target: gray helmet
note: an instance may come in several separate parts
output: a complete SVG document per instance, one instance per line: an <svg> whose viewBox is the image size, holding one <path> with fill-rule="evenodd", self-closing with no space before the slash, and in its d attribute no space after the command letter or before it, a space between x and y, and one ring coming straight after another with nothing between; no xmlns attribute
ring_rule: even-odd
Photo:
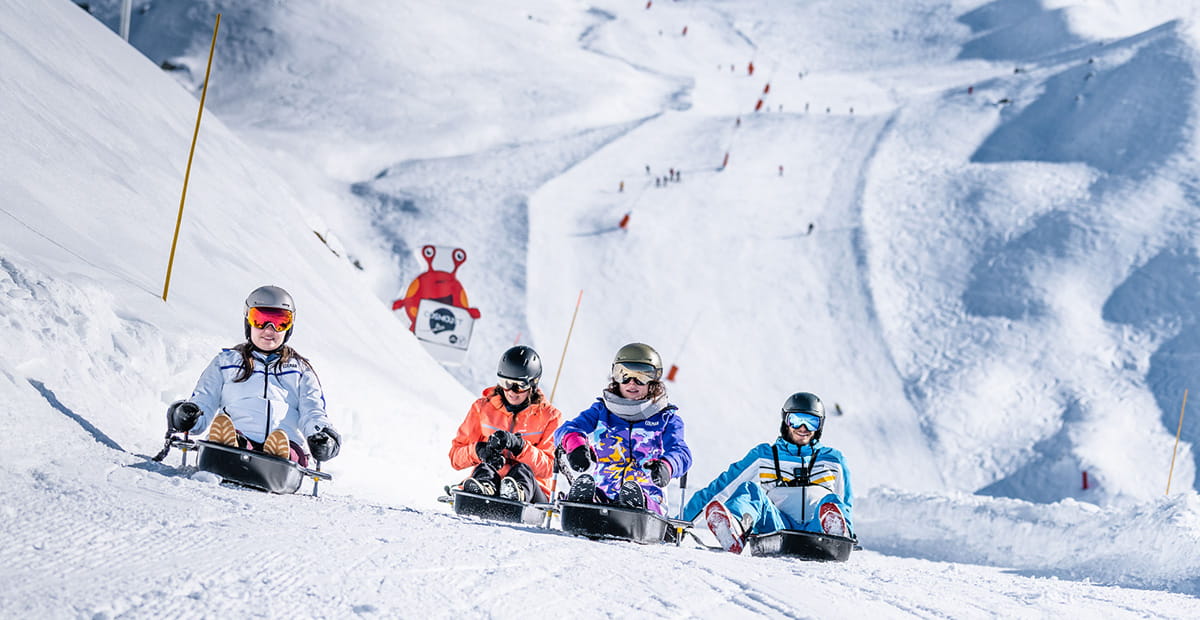
<svg viewBox="0 0 1200 620"><path fill-rule="evenodd" d="M500 359L497 372L498 378L519 381L526 381L535 387L542 373L542 364L536 351L530 347L522 345L509 348Z"/></svg>
<svg viewBox="0 0 1200 620"><path fill-rule="evenodd" d="M820 420L820 426L814 432L812 442L815 443L819 440L824 429L825 413L822 401L814 394L806 392L797 392L788 397L781 409L781 427L780 432L782 437L788 438L786 420L788 413L804 413L817 416Z"/></svg>
<svg viewBox="0 0 1200 620"><path fill-rule="evenodd" d="M661 379L663 367L660 355L653 347L643 343L630 343L620 348L613 360L613 365L621 364L633 369L644 370L653 374L655 380Z"/></svg>
<svg viewBox="0 0 1200 620"><path fill-rule="evenodd" d="M251 335L249 322L246 320L251 308L277 308L291 311L295 318L296 310L292 296L283 288L271 285L266 285L253 290L247 297L244 303L243 321L245 328L245 336L248 341ZM295 330L294 326L285 333L284 344L288 341Z"/></svg>
<svg viewBox="0 0 1200 620"><path fill-rule="evenodd" d="M295 314L296 310L292 296L281 287L270 285L259 287L250 293L245 301L244 312L248 313L251 308L276 308L289 310Z"/></svg>

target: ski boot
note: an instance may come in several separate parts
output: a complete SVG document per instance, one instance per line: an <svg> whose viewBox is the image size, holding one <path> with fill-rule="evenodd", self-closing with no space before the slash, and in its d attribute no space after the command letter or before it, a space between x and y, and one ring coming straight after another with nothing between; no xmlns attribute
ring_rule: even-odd
<svg viewBox="0 0 1200 620"><path fill-rule="evenodd" d="M646 509L646 501L645 494L641 486L637 482L630 480L626 480L622 485L618 492L617 505L638 510L642 510Z"/></svg>
<svg viewBox="0 0 1200 620"><path fill-rule="evenodd" d="M744 523L750 515L744 515L743 520L735 520L729 512L725 505L714 499L705 506L704 513L707 524L709 528L720 543L723 549L731 553L740 554L745 546L746 528Z"/></svg>
<svg viewBox="0 0 1200 620"><path fill-rule="evenodd" d="M277 429L270 433L262 445L262 451L268 454L285 459L289 459L290 455L290 449L288 437L285 431L281 429Z"/></svg>
<svg viewBox="0 0 1200 620"><path fill-rule="evenodd" d="M525 489L515 478L505 476L500 482L499 495L503 499L521 502L525 502L527 495Z"/></svg>
<svg viewBox="0 0 1200 620"><path fill-rule="evenodd" d="M480 481L474 478L467 478L462 485L462 491L478 495L492 496L496 495L496 488L491 482L485 481Z"/></svg>
<svg viewBox="0 0 1200 620"><path fill-rule="evenodd" d="M824 533L841 537L848 537L848 530L844 516L836 504L832 503L824 503L819 507L818 514L820 524Z"/></svg>
<svg viewBox="0 0 1200 620"><path fill-rule="evenodd" d="M595 499L596 489L595 479L589 474L584 474L576 478L567 494L567 501L578 503L594 503Z"/></svg>
<svg viewBox="0 0 1200 620"><path fill-rule="evenodd" d="M212 442L229 446L238 447L239 444L236 430L231 418L226 413L220 413L214 419L211 425L207 439Z"/></svg>

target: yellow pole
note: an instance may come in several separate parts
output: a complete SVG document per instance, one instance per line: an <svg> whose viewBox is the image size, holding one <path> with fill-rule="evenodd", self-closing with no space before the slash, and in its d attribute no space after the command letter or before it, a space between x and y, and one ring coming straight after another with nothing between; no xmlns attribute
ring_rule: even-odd
<svg viewBox="0 0 1200 620"><path fill-rule="evenodd" d="M215 45L221 17L221 13L217 13L210 49L203 88L192 141L189 153L175 230L162 294L162 298L165 302L167 299L173 264L181 224L189 177L199 130L206 97Z"/></svg>
<svg viewBox="0 0 1200 620"><path fill-rule="evenodd" d="M571 321L566 339L564 343L564 347L555 379L550 397L550 404L553 404L557 386L563 365L565 361L565 357L582 298L583 291L581 288L577 300L577 304Z"/></svg>
<svg viewBox="0 0 1200 620"><path fill-rule="evenodd" d="M564 344L564 348L557 371L550 398L550 404L553 404L557 386L565 360L566 353L580 306L583 292L582 288L577 298L577 302ZM554 472L551 491L549 499L550 503L554 505L558 479L559 465L558 451L556 447L554 459ZM552 507L551 509L546 510L546 516L544 522L544 527L549 528L555 512Z"/></svg>
<svg viewBox="0 0 1200 620"><path fill-rule="evenodd" d="M1165 495L1169 495L1171 480L1173 473L1173 468L1176 454L1180 438L1188 390L1185 389L1177 431L1175 446L1173 451Z"/></svg>

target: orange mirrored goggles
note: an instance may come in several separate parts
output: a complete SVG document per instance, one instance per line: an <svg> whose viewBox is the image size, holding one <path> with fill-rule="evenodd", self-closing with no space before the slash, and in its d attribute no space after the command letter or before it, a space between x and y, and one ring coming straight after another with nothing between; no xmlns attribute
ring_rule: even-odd
<svg viewBox="0 0 1200 620"><path fill-rule="evenodd" d="M247 314L247 321L253 327L259 329L263 329L270 325L278 332L283 332L289 330L293 325L293 314L290 310L275 308L250 308Z"/></svg>

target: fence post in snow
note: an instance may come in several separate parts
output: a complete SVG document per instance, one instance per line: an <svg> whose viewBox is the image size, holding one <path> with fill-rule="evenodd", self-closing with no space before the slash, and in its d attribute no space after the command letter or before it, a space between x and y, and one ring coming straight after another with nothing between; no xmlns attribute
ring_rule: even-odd
<svg viewBox="0 0 1200 620"><path fill-rule="evenodd" d="M1177 430L1175 446L1173 450L1167 485L1165 495L1169 495L1170 484L1173 473L1173 467L1180 437L1184 412L1186 405L1186 401L1188 390L1185 388Z"/></svg>
<svg viewBox="0 0 1200 620"><path fill-rule="evenodd" d="M187 163L177 220L169 258L162 296L163 302L167 300L172 269L182 219L183 211L191 165L193 158L209 82L212 60L221 17L219 12L216 17L202 93Z"/></svg>
<svg viewBox="0 0 1200 620"><path fill-rule="evenodd" d="M129 41L129 33L131 21L132 4L132 0L123 0L120 17L120 31L119 33L122 39L127 42Z"/></svg>

